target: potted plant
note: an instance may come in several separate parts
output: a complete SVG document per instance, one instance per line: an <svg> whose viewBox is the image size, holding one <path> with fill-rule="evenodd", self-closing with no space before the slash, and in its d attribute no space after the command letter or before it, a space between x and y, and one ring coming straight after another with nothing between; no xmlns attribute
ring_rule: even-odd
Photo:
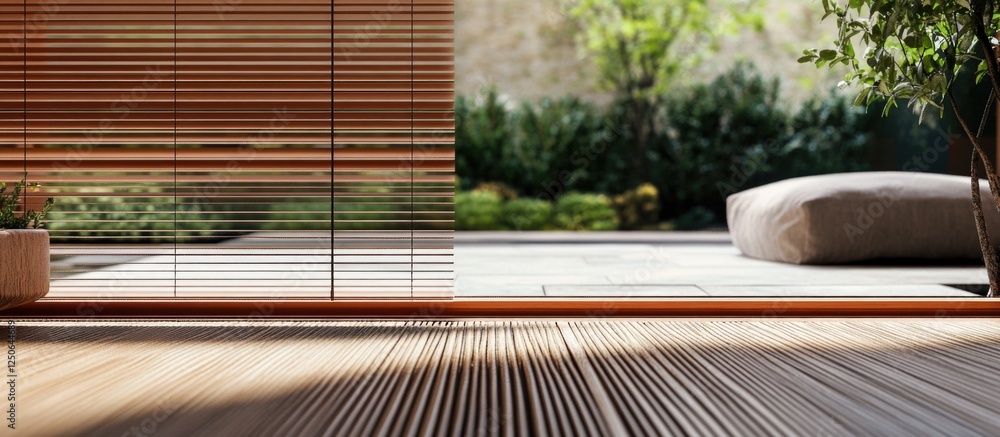
<svg viewBox="0 0 1000 437"><path fill-rule="evenodd" d="M798 62L832 66L842 64L847 66L848 72L842 86L858 86L857 104L870 104L881 97L886 100L885 112L897 105L897 99L906 101L923 115L928 107L952 111L974 147L971 159L971 187L973 211L990 285L989 297L1000 297L1000 258L996 247L992 244L985 224L978 171L979 163L983 164L992 197L1000 210L1000 177L985 150L982 139L990 112L1000 94L1000 64L998 58L996 33L1000 30L1000 7L995 0L965 0L943 1L905 0L822 0L826 17L836 17L838 32L832 48L806 50ZM976 114L962 114L951 90L959 78L959 71L966 66L977 68L976 81L986 80L990 85L991 93L983 112Z"/></svg>
<svg viewBox="0 0 1000 437"><path fill-rule="evenodd" d="M35 301L44 296L49 290L50 271L49 258L49 234L44 228L44 219L53 204L53 199L47 199L41 211L28 210L21 213L19 209L23 192L31 187L23 181L15 184L12 191L8 194L8 185L0 182L0 310Z"/></svg>

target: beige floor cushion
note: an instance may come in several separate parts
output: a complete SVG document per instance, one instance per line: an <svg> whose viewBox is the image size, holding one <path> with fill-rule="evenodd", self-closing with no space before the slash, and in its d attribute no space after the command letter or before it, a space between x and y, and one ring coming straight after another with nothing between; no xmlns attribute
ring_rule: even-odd
<svg viewBox="0 0 1000 437"><path fill-rule="evenodd" d="M972 209L969 177L907 172L863 172L804 177L777 182L732 195L727 200L727 221L734 244L747 256L768 260L799 264L824 264L852 262L886 258L945 259L982 259ZM992 241L1000 241L1000 217L989 193L987 182L983 180L980 185Z"/></svg>

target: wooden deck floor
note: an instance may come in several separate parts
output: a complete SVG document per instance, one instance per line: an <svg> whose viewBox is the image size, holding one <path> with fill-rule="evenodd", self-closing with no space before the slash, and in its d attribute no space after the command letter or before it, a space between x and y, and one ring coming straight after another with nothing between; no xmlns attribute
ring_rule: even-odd
<svg viewBox="0 0 1000 437"><path fill-rule="evenodd" d="M1000 422L997 406L1000 395L1000 321L932 319L928 320L761 320L727 321L664 320L421 322L25 322L17 324L17 431L5 430L10 435L154 435L158 436L293 435L815 435L960 435L996 433Z"/></svg>

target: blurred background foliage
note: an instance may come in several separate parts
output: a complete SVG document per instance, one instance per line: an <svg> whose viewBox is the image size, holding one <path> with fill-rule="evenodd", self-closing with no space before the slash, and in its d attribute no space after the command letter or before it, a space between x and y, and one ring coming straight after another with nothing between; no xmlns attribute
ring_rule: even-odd
<svg viewBox="0 0 1000 437"><path fill-rule="evenodd" d="M573 97L547 97L518 101L506 97L508 87L515 96L524 87L508 80L500 90L488 86L456 99L456 163L460 191L500 184L515 192L517 197L552 204L552 222L541 229L617 228L622 230L719 228L725 226L725 200L728 195L778 180L808 175L871 170L927 171L963 174L968 171L967 144L962 143L953 119L928 116L921 125L918 115L899 110L882 119L884 102L874 101L867 107L853 107L852 90L837 90L835 73L819 82L802 81L816 70L794 65L802 39L834 37L836 28L821 28L821 5L773 0L568 0L561 3L559 16L582 58L591 66L593 86L610 94L609 104L599 104ZM608 200L585 203L587 209L609 205L616 217L595 227L579 225L558 210L563 197L581 195ZM971 113L982 107L989 90L962 80L954 91ZM518 207L490 209L504 215L493 222L510 223L543 207ZM456 204L457 229L463 229L467 203ZM812 82L811 92L788 97L787 90L799 88ZM771 72L765 75L750 61L755 59ZM797 48L787 52L774 44ZM994 126L985 136L995 138Z"/></svg>
<svg viewBox="0 0 1000 437"><path fill-rule="evenodd" d="M880 101L869 108L859 107L834 89L791 108L781 95L781 78L763 76L751 63L737 63L728 71L705 82L675 87L663 94L653 134L642 159L649 175L635 185L631 180L630 153L633 136L622 121L624 111L618 102L603 108L570 97L532 102L505 103L496 89L487 89L477 95L458 97L456 107L456 159L459 191L506 189L500 201L516 197L551 203L557 211L559 200L570 192L606 196L611 210L616 212L615 229L692 229L717 228L725 226L725 198L730 194L786 178L820 174L873 170L948 171L947 152L939 149L954 147L954 121L948 118L919 121L918 114L895 110L889 118L881 118ZM517 220L509 215L527 215L523 206L490 209L504 216L492 221L502 225L494 229L519 229L505 224ZM972 108L984 103L974 84L958 91ZM550 223L540 229L572 229L593 227L570 225L573 220L557 220L558 210ZM465 230L463 218L471 204L456 203L457 230ZM919 159L936 146L935 160ZM919 167L906 165L917 156Z"/></svg>
<svg viewBox="0 0 1000 437"><path fill-rule="evenodd" d="M793 111L781 102L780 79L763 77L752 64L738 63L729 71L707 82L674 88L665 94L655 119L656 128L642 158L649 175L633 186L630 168L633 136L621 121L624 111L618 103L604 109L572 98L505 104L493 88L479 95L458 97L456 105L456 163L460 190L493 191L500 185L522 197L557 204L572 191L608 196L608 204L616 214L614 229L664 229L679 218L683 228L696 228L723 224L726 195L776 180L807 175L869 169L867 149L872 139L872 116L836 94L809 100ZM463 218L471 204L456 203L457 229L465 229ZM573 229L572 220L556 220L554 228Z"/></svg>

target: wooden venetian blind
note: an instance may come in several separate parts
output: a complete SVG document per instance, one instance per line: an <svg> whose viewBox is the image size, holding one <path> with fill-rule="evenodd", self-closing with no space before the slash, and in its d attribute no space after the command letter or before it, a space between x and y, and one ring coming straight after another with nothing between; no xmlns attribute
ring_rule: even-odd
<svg viewBox="0 0 1000 437"><path fill-rule="evenodd" d="M453 190L453 4L451 0L298 0L150 0L136 3L116 0L1 0L0 30L7 34L0 55L0 180L40 182L43 188L29 194L29 206L54 196L57 205L49 219L54 246L52 296L108 297L369 298L448 297L451 293Z"/></svg>

